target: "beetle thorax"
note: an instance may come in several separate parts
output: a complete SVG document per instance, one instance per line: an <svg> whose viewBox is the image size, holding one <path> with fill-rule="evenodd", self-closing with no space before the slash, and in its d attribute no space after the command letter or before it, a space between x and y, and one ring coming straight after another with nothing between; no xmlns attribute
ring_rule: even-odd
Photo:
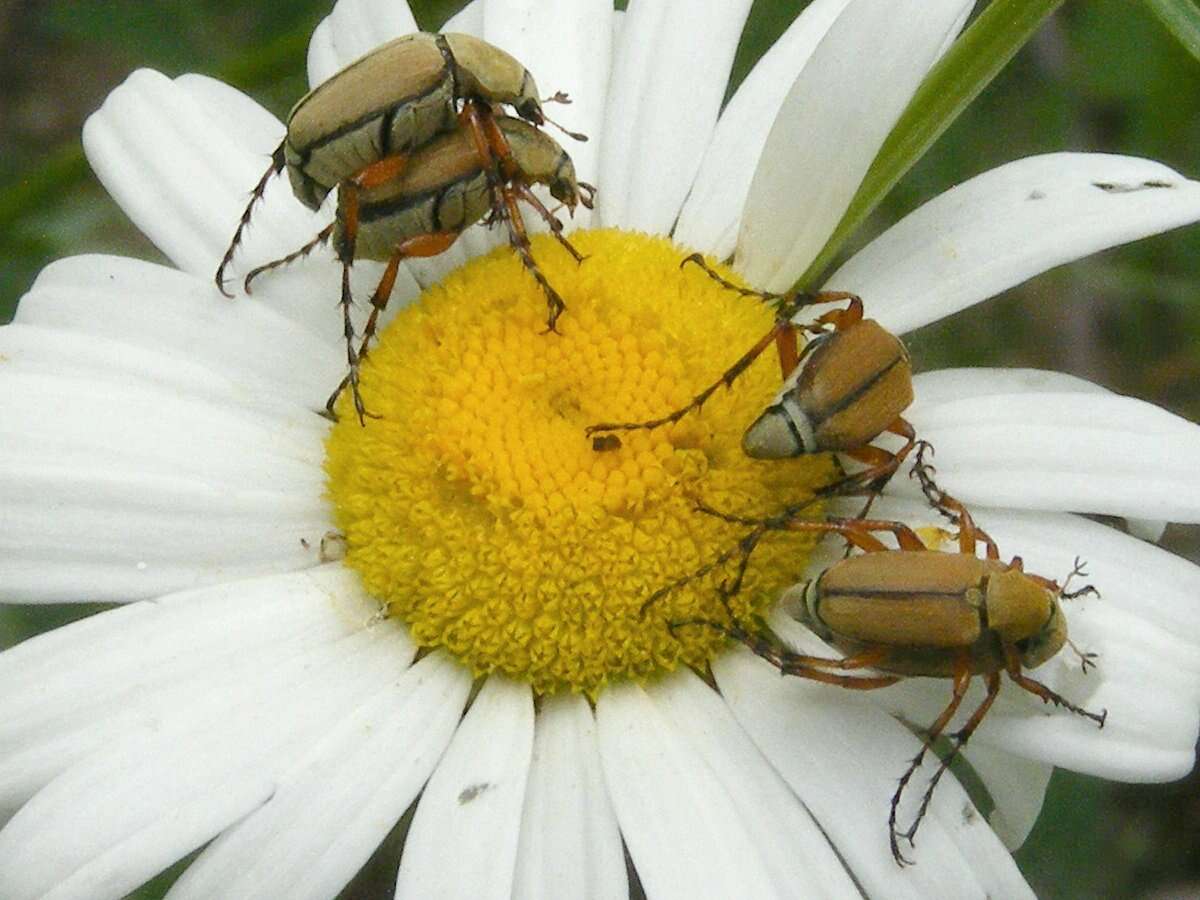
<svg viewBox="0 0 1200 900"><path fill-rule="evenodd" d="M1052 592L1035 581L1022 571L1012 568L992 573L988 578L986 592L987 626L1007 643L1015 643L1029 639L1039 634L1047 625L1056 602Z"/></svg>
<svg viewBox="0 0 1200 900"><path fill-rule="evenodd" d="M478 97L489 102L511 104L523 118L540 125L544 121L536 82L526 68L512 56L496 47L470 35L460 34L444 34L444 38L455 60L458 92L460 97Z"/></svg>

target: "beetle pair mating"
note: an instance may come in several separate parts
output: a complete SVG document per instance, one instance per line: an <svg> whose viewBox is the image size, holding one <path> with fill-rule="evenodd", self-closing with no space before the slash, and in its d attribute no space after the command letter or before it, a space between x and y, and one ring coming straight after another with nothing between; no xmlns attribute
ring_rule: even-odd
<svg viewBox="0 0 1200 900"><path fill-rule="evenodd" d="M966 507L938 487L924 455L931 449L901 415L913 399L910 360L900 340L864 315L860 298L841 292L781 296L750 291L729 283L694 254L683 262L696 264L727 288L776 303L777 315L773 328L688 405L655 421L593 425L589 433L659 427L676 421L699 407L723 384L729 387L773 342L778 348L785 381L778 397L745 432L742 448L753 458L778 458L838 450L867 466L818 491L818 497L865 493L869 500L858 517L814 520L805 516L811 500L758 520L730 516L700 505L700 510L751 529L735 546L701 568L651 594L642 611L670 592L737 559L736 575L718 591L729 624L703 620L670 623L671 631L690 625L714 628L737 640L784 673L854 690L874 690L910 677L951 678L951 699L928 729L920 751L910 762L891 799L888 817L890 849L897 864L908 864L899 842L913 842L940 779L991 708L1000 688L1001 673L1029 693L1104 726L1107 712L1091 713L1026 675L1068 646L1079 656L1085 672L1095 659L1070 643L1060 601L1097 592L1090 586L1071 593L1051 579L1025 572L1019 556L1003 563L995 541L975 524ZM793 653L760 631L746 630L733 615L728 599L739 590L753 551L766 534L780 531L838 534L863 554L845 557L816 578L785 591L781 602L800 622L845 655L839 659ZM873 499L915 450L914 472L930 505L957 525L957 552L931 551L906 524L865 518ZM972 678L978 675L987 683L984 699L951 738L951 746L931 778L911 823L902 831L898 825L900 802L909 782L960 707ZM804 307L838 300L847 305L797 326L791 321ZM905 437L905 444L893 454L870 443L886 431ZM798 330L816 335L799 354L795 351ZM892 534L898 548L885 545L878 534ZM985 546L984 558L976 556L979 543ZM1072 575L1083 574L1078 562Z"/></svg>
<svg viewBox="0 0 1200 900"><path fill-rule="evenodd" d="M349 385L360 422L368 415L359 392L359 372L404 258L436 256L450 247L465 229L481 219L507 222L511 245L547 297L549 331L567 306L536 265L518 202L523 199L546 221L557 240L579 262L583 258L563 235L563 224L530 190L540 182L572 213L577 205L592 207L594 188L577 180L569 155L539 127L547 122L533 77L514 57L470 35L418 33L395 39L353 63L303 97L289 113L286 134L252 194L214 278L224 293L225 273L269 181L286 169L294 194L307 208L318 209L331 190L338 189L336 219L296 252L251 270L244 279L246 292L259 274L301 258L328 240L342 265L341 298L348 373L325 405L330 416L339 393ZM350 268L356 257L386 261L385 271L371 298L371 311L358 345L351 317ZM520 118L506 116L497 110L510 105ZM561 92L549 100L570 102Z"/></svg>

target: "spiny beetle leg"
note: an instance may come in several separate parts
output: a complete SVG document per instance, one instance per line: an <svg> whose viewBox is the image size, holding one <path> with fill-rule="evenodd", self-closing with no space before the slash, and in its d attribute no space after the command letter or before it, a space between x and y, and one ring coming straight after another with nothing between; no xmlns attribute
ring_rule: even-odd
<svg viewBox="0 0 1200 900"><path fill-rule="evenodd" d="M557 321L567 307L562 298L545 277L532 254L530 242L517 203L516 191L508 186L502 186L500 190L507 213L510 244L517 253L526 269L540 286L547 299L548 312L546 333L552 332L557 333Z"/></svg>
<svg viewBox="0 0 1200 900"><path fill-rule="evenodd" d="M282 172L286 164L284 139L272 154L271 163L253 190L250 199L241 216L231 241L215 273L215 282L220 292L230 299L234 296L224 288L224 273L227 267L231 263L244 231L251 219L254 206L263 196L270 179Z"/></svg>
<svg viewBox="0 0 1200 900"><path fill-rule="evenodd" d="M971 676L969 655L961 653L954 658L952 695L950 700L939 716L929 727L921 747L902 776L891 799L888 821L890 846L895 861L902 866L912 863L900 853L898 841L902 835L911 841L916 827L903 834L897 828L898 811L902 796L913 776L919 769L927 753L940 736L960 706L970 684Z"/></svg>
<svg viewBox="0 0 1200 900"><path fill-rule="evenodd" d="M320 231L312 240L297 250L279 259L267 263L250 270L244 278L243 288L247 294L251 294L251 284L258 276L267 271L287 265L310 254L315 249L329 239L334 229L334 224L332 223Z"/></svg>
<svg viewBox="0 0 1200 900"><path fill-rule="evenodd" d="M793 328L790 322L780 320L740 358L714 382L699 393L686 405L660 418L641 422L609 423L601 423L588 426L585 431L589 436L597 432L624 430L651 430L664 425L676 423L693 410L698 410L723 385L728 387L769 347L774 343L779 332L783 329Z"/></svg>
<svg viewBox="0 0 1200 900"><path fill-rule="evenodd" d="M1015 646L1009 645L1004 647L1005 659L1005 669L1010 679L1023 689L1047 702L1066 709L1071 712L1094 721L1100 728L1104 727L1107 717L1107 709L1094 713L1079 706L1066 699L1043 684L1023 674L1019 652Z"/></svg>
<svg viewBox="0 0 1200 900"><path fill-rule="evenodd" d="M551 213L529 187L519 181L514 187L519 197L531 206L547 224L552 234L558 243L563 246L578 264L583 262L585 258L563 234L563 224L556 216Z"/></svg>

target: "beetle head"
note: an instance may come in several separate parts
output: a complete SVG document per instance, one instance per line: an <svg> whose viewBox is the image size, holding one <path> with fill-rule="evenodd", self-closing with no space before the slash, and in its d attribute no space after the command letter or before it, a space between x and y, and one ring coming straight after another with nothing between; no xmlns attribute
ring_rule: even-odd
<svg viewBox="0 0 1200 900"><path fill-rule="evenodd" d="M818 580L814 579L796 584L784 591L779 600L779 605L785 613L806 627L824 640L830 640L832 633L819 617L820 590Z"/></svg>
<svg viewBox="0 0 1200 900"><path fill-rule="evenodd" d="M554 177L548 184L551 195L566 206L572 213L577 205L581 204L588 209L593 208L594 188L589 184L578 182L573 164L569 157L564 153L561 158Z"/></svg>
<svg viewBox="0 0 1200 900"><path fill-rule="evenodd" d="M537 126L543 126L546 120L543 112L540 99L536 96L522 96L513 102L514 109L520 117Z"/></svg>
<svg viewBox="0 0 1200 900"><path fill-rule="evenodd" d="M456 33L448 33L441 35L454 58L459 97L466 98L474 97L486 101L489 105L510 104L520 117L537 126L543 125L545 121L536 81L523 64L503 50L477 37Z"/></svg>
<svg viewBox="0 0 1200 900"><path fill-rule="evenodd" d="M1053 598L1049 617L1038 631L1030 637L1017 643L1023 665L1027 668L1035 668L1055 656L1068 640L1067 622L1057 598Z"/></svg>

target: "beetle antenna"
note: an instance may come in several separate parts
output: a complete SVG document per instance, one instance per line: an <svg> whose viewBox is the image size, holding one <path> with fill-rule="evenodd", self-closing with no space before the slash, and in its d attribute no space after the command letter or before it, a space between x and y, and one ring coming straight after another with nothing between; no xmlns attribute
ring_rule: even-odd
<svg viewBox="0 0 1200 900"><path fill-rule="evenodd" d="M589 139L587 135L580 132L571 131L545 114L543 110L542 116L546 123L552 125L564 134L576 141L581 142L587 142Z"/></svg>
<svg viewBox="0 0 1200 900"><path fill-rule="evenodd" d="M559 90L552 95L542 99L541 103L557 103L565 105L569 105L573 102L567 92Z"/></svg>
<svg viewBox="0 0 1200 900"><path fill-rule="evenodd" d="M1077 645L1068 638L1066 642L1080 660L1081 668L1085 674L1089 671L1089 667L1095 668L1095 660L1099 657L1098 653L1091 651L1081 651Z"/></svg>
<svg viewBox="0 0 1200 900"><path fill-rule="evenodd" d="M1064 581L1059 591L1059 599L1070 600L1085 596L1100 596L1098 589L1089 584L1075 591L1068 592L1067 589L1074 577L1087 577L1086 565L1078 555L1074 561L1073 568Z"/></svg>

